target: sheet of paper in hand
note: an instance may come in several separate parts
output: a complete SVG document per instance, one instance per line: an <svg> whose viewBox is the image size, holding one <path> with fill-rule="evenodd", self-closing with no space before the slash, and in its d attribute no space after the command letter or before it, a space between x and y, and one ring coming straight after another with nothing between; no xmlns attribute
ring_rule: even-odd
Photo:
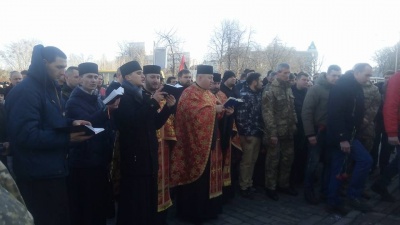
<svg viewBox="0 0 400 225"><path fill-rule="evenodd" d="M230 97L229 97L227 101L224 103L224 107L226 108L233 107L240 103L243 103L243 100L241 99Z"/></svg>
<svg viewBox="0 0 400 225"><path fill-rule="evenodd" d="M124 88L120 87L118 89L114 89L109 95L108 97L103 100L103 102L106 106L107 104L111 104L113 103L115 99L120 98L124 93Z"/></svg>
<svg viewBox="0 0 400 225"><path fill-rule="evenodd" d="M105 128L93 128L92 126L88 125L78 125L80 126L63 127L59 128L55 128L55 129L60 131L72 133L81 132L85 132L85 135L94 135L99 133L105 130L103 129Z"/></svg>

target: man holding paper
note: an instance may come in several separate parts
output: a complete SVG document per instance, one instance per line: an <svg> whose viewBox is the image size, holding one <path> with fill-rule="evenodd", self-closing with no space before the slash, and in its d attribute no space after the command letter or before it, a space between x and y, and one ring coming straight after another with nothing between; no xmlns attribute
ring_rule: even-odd
<svg viewBox="0 0 400 225"><path fill-rule="evenodd" d="M124 94L121 98L119 107L115 112L115 120L119 133L120 157L120 171L121 175L119 205L117 219L117 225L146 224L155 224L155 220L157 211L157 185L158 163L158 142L156 134L156 130L161 128L171 114L170 108L176 103L174 98L166 98L167 103L159 113L160 102L167 93L161 91L161 87L155 90L149 98L143 96L143 87L145 79L142 69L137 61L131 61L121 66L120 70L123 77L122 87L124 88Z"/></svg>
<svg viewBox="0 0 400 225"><path fill-rule="evenodd" d="M105 196L109 171L109 165L111 161L113 142L110 124L110 115L118 107L119 98L112 104L106 105L99 99L96 92L98 80L98 65L90 62L79 64L78 68L80 80L80 85L73 90L66 105L66 112L68 118L83 119L89 121L95 127L104 128L105 130L97 134L89 140L73 146L70 150L68 159L70 168L70 173L68 178L71 219L72 224L92 225L99 225L106 224L106 200Z"/></svg>
<svg viewBox="0 0 400 225"><path fill-rule="evenodd" d="M66 55L59 49L55 47L45 47L38 45L33 48L32 59L27 78L10 92L5 106L8 116L7 128L14 157L14 172L18 178L17 183L28 209L32 213L36 225L65 225L70 225L67 192L66 177L68 173L67 162L68 147L71 142L75 143L84 141L90 138L81 132L75 133L69 133L56 130L57 127L63 127L90 124L90 122L67 119L64 112L64 102L61 96L61 92L56 80L64 74L66 66Z"/></svg>

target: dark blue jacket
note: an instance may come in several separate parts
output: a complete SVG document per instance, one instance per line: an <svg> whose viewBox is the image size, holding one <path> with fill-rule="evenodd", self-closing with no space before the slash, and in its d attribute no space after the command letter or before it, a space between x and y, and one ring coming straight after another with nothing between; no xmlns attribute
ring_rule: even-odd
<svg viewBox="0 0 400 225"><path fill-rule="evenodd" d="M105 108L103 102L99 99L97 95L91 95L85 92L80 87L76 87L72 92L66 104L66 114L68 118L72 118L78 120L85 120L91 122L92 126L96 128L104 128L105 130L86 141L75 145L69 150L69 163L70 167L79 168L84 168L102 166L106 166L110 163L112 156L112 136L110 128L110 121L108 116L108 112L104 110Z"/></svg>
<svg viewBox="0 0 400 225"><path fill-rule="evenodd" d="M17 177L34 178L48 178L65 177L68 173L66 162L69 140L69 133L61 132L53 129L57 127L64 127L72 125L72 120L67 119L63 116L64 108L64 103L62 99L60 89L56 83L48 76L41 54L42 46L35 46L33 53L31 66L29 67L28 76L19 84L12 89L8 95L5 105L7 113L7 129L11 144L14 157L14 170Z"/></svg>
<svg viewBox="0 0 400 225"><path fill-rule="evenodd" d="M356 81L354 76L351 72L342 76L336 83L331 90L328 102L328 114L327 125L328 139L332 142L330 143L336 145L343 141L350 141L353 137L353 132L358 130L362 124L364 116L364 96L362 86Z"/></svg>

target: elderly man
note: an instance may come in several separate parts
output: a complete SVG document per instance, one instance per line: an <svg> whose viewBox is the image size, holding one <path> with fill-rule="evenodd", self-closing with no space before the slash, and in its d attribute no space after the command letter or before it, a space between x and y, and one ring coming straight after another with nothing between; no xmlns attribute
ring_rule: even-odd
<svg viewBox="0 0 400 225"><path fill-rule="evenodd" d="M177 109L175 125L177 138L177 143L171 158L171 181L173 185L181 185L177 197L177 210L178 216L196 223L202 222L207 219L216 218L221 211L221 200L219 196L222 194L222 152L218 143L218 139L219 135L217 127L217 119L222 117L225 112L223 105L217 103L217 99L209 90L213 81L213 67L206 65L198 65L197 69L196 82L189 87L185 89L180 98ZM232 114L234 110L228 111L227 114Z"/></svg>
<svg viewBox="0 0 400 225"><path fill-rule="evenodd" d="M19 84L21 81L22 83L23 78L21 73L17 71L11 71L10 74L10 78L9 78L11 83L10 86L6 87L4 96L7 97L8 93L10 92L12 88Z"/></svg>

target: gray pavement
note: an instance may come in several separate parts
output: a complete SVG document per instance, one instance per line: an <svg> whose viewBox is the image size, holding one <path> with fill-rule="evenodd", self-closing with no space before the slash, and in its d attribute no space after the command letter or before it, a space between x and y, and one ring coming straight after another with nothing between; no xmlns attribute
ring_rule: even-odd
<svg viewBox="0 0 400 225"><path fill-rule="evenodd" d="M320 204L315 206L307 204L304 199L301 188L298 188L300 194L296 197L280 194L280 201L274 201L266 197L262 188L258 188L253 199L242 198L238 195L229 203L223 206L223 212L217 219L208 221L203 225L265 225L269 224L290 225L294 224L303 225L342 225L346 224L365 225L400 225L400 193L398 190L398 179L396 176L389 189L399 201L392 203L382 202L377 194L370 192L372 197L368 202L373 206L373 211L368 213L363 213L354 210L344 217L325 212L325 204ZM168 225L186 225L191 224L175 218L175 211L173 207L169 212ZM108 225L114 224L111 220ZM369 188L370 182L367 183Z"/></svg>

